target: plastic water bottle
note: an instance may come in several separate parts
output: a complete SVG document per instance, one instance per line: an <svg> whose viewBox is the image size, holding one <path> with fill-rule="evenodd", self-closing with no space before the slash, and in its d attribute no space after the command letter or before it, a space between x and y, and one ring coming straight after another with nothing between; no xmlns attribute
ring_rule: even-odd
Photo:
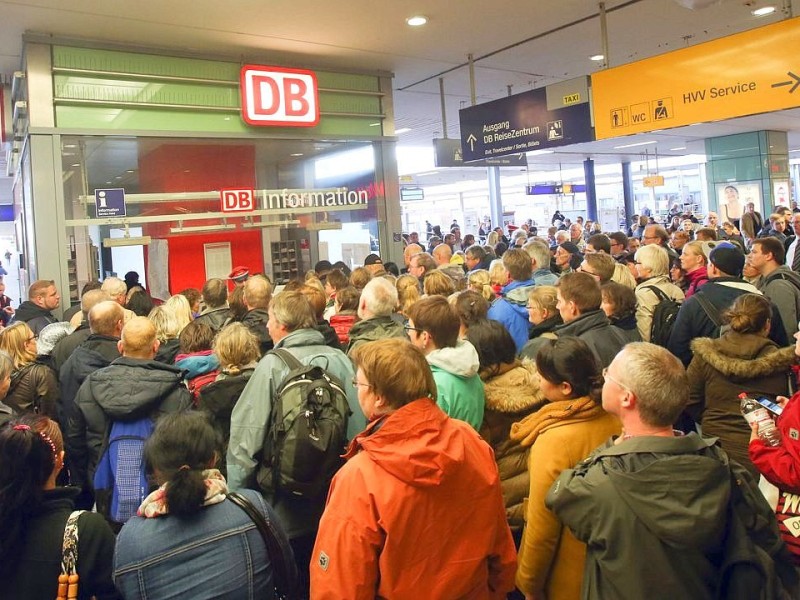
<svg viewBox="0 0 800 600"><path fill-rule="evenodd" d="M771 446L778 446L781 442L781 435L767 409L758 403L755 399L748 397L746 393L742 393L739 395L741 410L742 413L749 424L758 423L758 436L766 443Z"/></svg>

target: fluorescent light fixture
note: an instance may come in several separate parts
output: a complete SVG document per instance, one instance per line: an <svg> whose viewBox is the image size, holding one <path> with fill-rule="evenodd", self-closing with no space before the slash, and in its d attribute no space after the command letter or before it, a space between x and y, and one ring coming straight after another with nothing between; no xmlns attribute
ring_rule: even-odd
<svg viewBox="0 0 800 600"><path fill-rule="evenodd" d="M793 153L800 152L800 148L796 148L798 149L793 149L788 151L789 153Z"/></svg>
<svg viewBox="0 0 800 600"><path fill-rule="evenodd" d="M380 122L376 122L374 123L370 123L369 126L372 127L380 126L381 124Z"/></svg>
<svg viewBox="0 0 800 600"><path fill-rule="evenodd" d="M291 226L300 224L300 220L285 220L281 221L256 221L242 224L242 227L247 228L258 228L281 227Z"/></svg>
<svg viewBox="0 0 800 600"><path fill-rule="evenodd" d="M672 151L675 151L686 150L686 149L685 145L684 147L679 147L671 148L668 150Z"/></svg>
<svg viewBox="0 0 800 600"><path fill-rule="evenodd" d="M552 154L556 151L553 150L541 149L540 150L536 150L527 152L527 156L536 156L541 155Z"/></svg>
<svg viewBox="0 0 800 600"><path fill-rule="evenodd" d="M653 140L654 141L641 142L623 145L613 147L615 148L613 149L623 149L641 146L655 144L659 143L657 141Z"/></svg>
<svg viewBox="0 0 800 600"><path fill-rule="evenodd" d="M416 15L406 19L406 23L410 26L414 27L418 27L426 24L428 20L427 17L420 15Z"/></svg>
<svg viewBox="0 0 800 600"><path fill-rule="evenodd" d="M132 246L149 245L151 242L151 236L140 236L138 237L106 238L103 239L103 246L106 248Z"/></svg>
<svg viewBox="0 0 800 600"><path fill-rule="evenodd" d="M291 153L290 156L293 157L299 157L305 155L302 153Z"/></svg>
<svg viewBox="0 0 800 600"><path fill-rule="evenodd" d="M412 129L410 128L404 127L406 128L402 128L395 131L395 134L398 135L412 131Z"/></svg>
<svg viewBox="0 0 800 600"><path fill-rule="evenodd" d="M605 56L602 54L597 54L589 57L591 61L599 62L604 60Z"/></svg>
<svg viewBox="0 0 800 600"><path fill-rule="evenodd" d="M80 167L80 163L74 163L70 165L70 166L74 168L75 167Z"/></svg>
<svg viewBox="0 0 800 600"><path fill-rule="evenodd" d="M181 233L206 232L210 232L236 229L236 225L232 224L221 224L219 225L212 225L190 226L186 227L182 226L174 227L170 228L170 233L176 234Z"/></svg>
<svg viewBox="0 0 800 600"><path fill-rule="evenodd" d="M776 9L775 6L765 6L760 8L752 10L751 13L753 16L760 17L768 15L774 13Z"/></svg>

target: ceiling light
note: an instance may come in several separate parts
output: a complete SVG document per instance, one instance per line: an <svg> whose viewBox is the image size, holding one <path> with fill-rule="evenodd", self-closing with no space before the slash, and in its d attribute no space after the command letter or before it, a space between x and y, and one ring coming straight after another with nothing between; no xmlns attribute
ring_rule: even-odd
<svg viewBox="0 0 800 600"><path fill-rule="evenodd" d="M72 167L80 167L80 163L76 163L69 165Z"/></svg>
<svg viewBox="0 0 800 600"><path fill-rule="evenodd" d="M427 17L420 15L416 15L406 19L406 23L410 26L414 27L418 27L426 24L428 20Z"/></svg>
<svg viewBox="0 0 800 600"><path fill-rule="evenodd" d="M675 151L686 150L686 149L685 145L684 147L680 147L672 148L668 149L671 151Z"/></svg>
<svg viewBox="0 0 800 600"><path fill-rule="evenodd" d="M303 153L291 153L290 156L293 157L298 157L303 156Z"/></svg>
<svg viewBox="0 0 800 600"><path fill-rule="evenodd" d="M605 58L606 57L602 54L597 54L590 57L589 56L590 60L598 62L603 61Z"/></svg>
<svg viewBox="0 0 800 600"><path fill-rule="evenodd" d="M774 6L765 6L751 11L751 15L758 17L765 16L774 13L776 9Z"/></svg>
<svg viewBox="0 0 800 600"><path fill-rule="evenodd" d="M126 170L126 173L133 173L136 171L132 169L129 170Z"/></svg>
<svg viewBox="0 0 800 600"><path fill-rule="evenodd" d="M405 133L412 131L412 130L413 129L405 127L407 128L402 128L395 131L396 136L397 135Z"/></svg>
<svg viewBox="0 0 800 600"><path fill-rule="evenodd" d="M541 150L536 150L525 153L529 156L533 156L551 154L555 152L554 150L540 149Z"/></svg>
<svg viewBox="0 0 800 600"><path fill-rule="evenodd" d="M645 142L642 142L623 145L613 147L615 148L613 149L622 149L635 147L647 145L655 144L659 143L656 141L649 141Z"/></svg>
<svg viewBox="0 0 800 600"><path fill-rule="evenodd" d="M381 124L380 122L376 122L374 123L370 123L369 126L371 127L380 126Z"/></svg>

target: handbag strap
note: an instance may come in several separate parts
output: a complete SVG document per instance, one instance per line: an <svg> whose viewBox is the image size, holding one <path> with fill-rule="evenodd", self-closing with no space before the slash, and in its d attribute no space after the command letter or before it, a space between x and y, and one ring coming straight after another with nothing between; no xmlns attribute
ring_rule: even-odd
<svg viewBox="0 0 800 600"><path fill-rule="evenodd" d="M244 496L236 492L229 492L226 497L246 513L256 526L264 541L273 571L273 581L277 596L283 598L295 598L297 589L297 579L293 571L286 562L284 552L270 523L252 503Z"/></svg>
<svg viewBox="0 0 800 600"><path fill-rule="evenodd" d="M62 561L61 566L62 574L71 575L76 575L78 552L78 518L86 511L78 510L71 513L66 522L64 533L62 548Z"/></svg>

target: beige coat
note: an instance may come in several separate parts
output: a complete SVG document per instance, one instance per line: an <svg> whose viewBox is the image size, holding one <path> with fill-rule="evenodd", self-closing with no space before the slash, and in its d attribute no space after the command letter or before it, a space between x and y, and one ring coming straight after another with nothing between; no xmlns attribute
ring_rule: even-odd
<svg viewBox="0 0 800 600"><path fill-rule="evenodd" d="M685 296L683 291L678 287L669 281L668 276L656 276L648 279L638 285L635 290L635 294L637 302L636 319L637 323L637 327L643 342L650 342L652 324L654 311L660 300L657 294L652 290L646 288L651 287L657 287L669 297L680 302L684 300Z"/></svg>

